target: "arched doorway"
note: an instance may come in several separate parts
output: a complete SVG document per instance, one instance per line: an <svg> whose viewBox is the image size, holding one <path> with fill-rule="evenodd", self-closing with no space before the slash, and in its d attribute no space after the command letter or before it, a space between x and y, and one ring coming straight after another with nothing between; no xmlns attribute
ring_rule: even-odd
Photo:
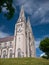
<svg viewBox="0 0 49 65"><path fill-rule="evenodd" d="M20 59L21 55L21 49L19 47L17 51L18 51L18 56Z"/></svg>
<svg viewBox="0 0 49 65"><path fill-rule="evenodd" d="M4 50L3 53L3 58L6 58L6 50Z"/></svg>
<svg viewBox="0 0 49 65"><path fill-rule="evenodd" d="M12 49L10 49L10 53L9 58L12 58Z"/></svg>

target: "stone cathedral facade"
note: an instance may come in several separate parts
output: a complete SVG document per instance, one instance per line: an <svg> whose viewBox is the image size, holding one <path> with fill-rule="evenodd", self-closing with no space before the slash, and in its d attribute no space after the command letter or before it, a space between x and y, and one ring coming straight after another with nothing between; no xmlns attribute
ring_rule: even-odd
<svg viewBox="0 0 49 65"><path fill-rule="evenodd" d="M19 58L26 57L35 57L36 53L35 55L35 49L34 36L33 36L31 27L29 17L27 21L26 20L23 7L22 6L20 13L17 23L15 25L15 29L14 36L12 36L4 38L0 38L0 58L12 58L21 57Z"/></svg>

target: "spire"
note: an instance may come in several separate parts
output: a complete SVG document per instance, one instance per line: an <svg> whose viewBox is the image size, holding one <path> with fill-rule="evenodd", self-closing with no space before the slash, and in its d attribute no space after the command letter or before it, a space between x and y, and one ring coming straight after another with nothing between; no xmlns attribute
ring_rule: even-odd
<svg viewBox="0 0 49 65"><path fill-rule="evenodd" d="M22 5L19 17L20 22L22 19L22 22L26 20L24 11L24 7Z"/></svg>
<svg viewBox="0 0 49 65"><path fill-rule="evenodd" d="M29 31L31 34L31 38L33 38L34 40L34 38L31 26L29 16L27 22L27 27Z"/></svg>
<svg viewBox="0 0 49 65"><path fill-rule="evenodd" d="M24 7L22 5L20 13L20 17L24 17L25 16L24 13Z"/></svg>
<svg viewBox="0 0 49 65"><path fill-rule="evenodd" d="M29 16L28 18L27 23L28 29L29 27L30 32L32 32L30 21Z"/></svg>
<svg viewBox="0 0 49 65"><path fill-rule="evenodd" d="M30 28L31 27L30 22L30 20L28 16L27 24L29 27Z"/></svg>

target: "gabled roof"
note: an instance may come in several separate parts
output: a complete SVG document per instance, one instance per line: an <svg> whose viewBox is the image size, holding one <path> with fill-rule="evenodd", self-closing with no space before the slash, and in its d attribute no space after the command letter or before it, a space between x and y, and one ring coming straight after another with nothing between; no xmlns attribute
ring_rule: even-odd
<svg viewBox="0 0 49 65"><path fill-rule="evenodd" d="M3 42L13 41L14 37L15 36L8 36L10 37L0 38L0 43Z"/></svg>

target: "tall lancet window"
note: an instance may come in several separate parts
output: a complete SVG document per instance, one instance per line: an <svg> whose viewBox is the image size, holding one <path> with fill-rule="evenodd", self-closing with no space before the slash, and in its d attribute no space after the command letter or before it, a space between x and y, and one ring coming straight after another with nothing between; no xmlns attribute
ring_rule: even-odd
<svg viewBox="0 0 49 65"><path fill-rule="evenodd" d="M10 53L9 57L12 58L12 49L10 49Z"/></svg>
<svg viewBox="0 0 49 65"><path fill-rule="evenodd" d="M1 42L0 44L0 50L1 48Z"/></svg>
<svg viewBox="0 0 49 65"><path fill-rule="evenodd" d="M12 42L10 42L10 47L12 47Z"/></svg>
<svg viewBox="0 0 49 65"><path fill-rule="evenodd" d="M6 58L6 50L4 50L3 53L3 58Z"/></svg>
<svg viewBox="0 0 49 65"><path fill-rule="evenodd" d="M17 51L18 51L18 56L20 59L21 55L21 49L19 47Z"/></svg>

